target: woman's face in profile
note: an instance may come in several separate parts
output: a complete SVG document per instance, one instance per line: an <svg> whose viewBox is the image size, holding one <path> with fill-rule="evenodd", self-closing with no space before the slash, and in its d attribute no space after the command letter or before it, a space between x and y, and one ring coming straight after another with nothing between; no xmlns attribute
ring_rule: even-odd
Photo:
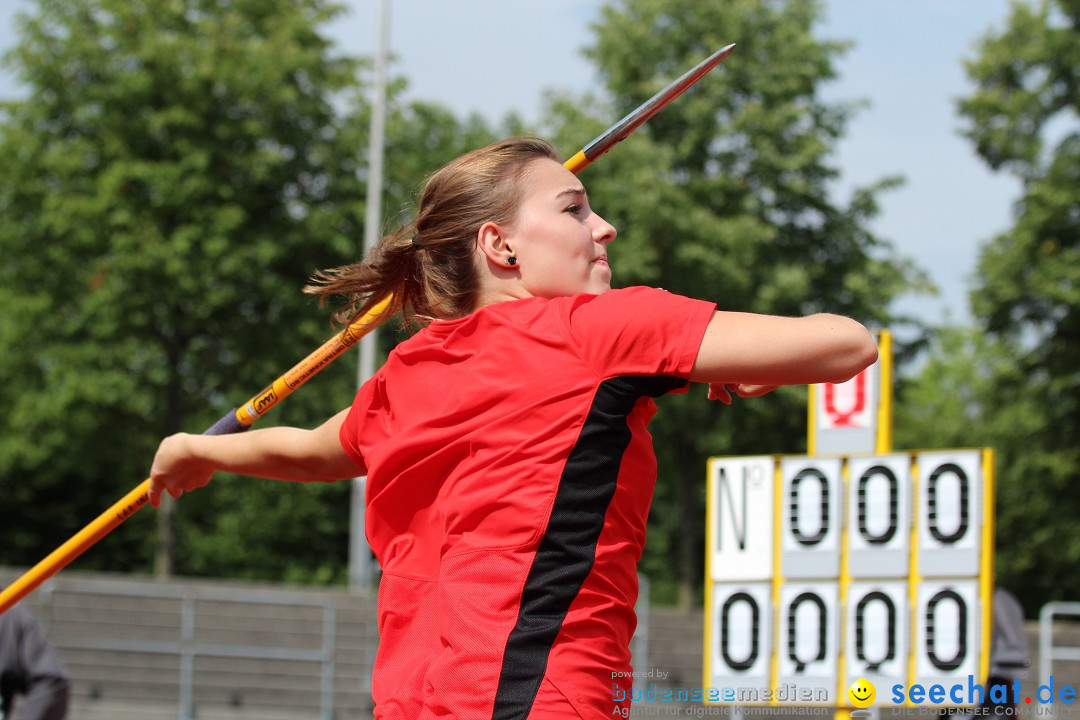
<svg viewBox="0 0 1080 720"><path fill-rule="evenodd" d="M598 294L610 289L612 274L607 255L607 247L617 234L615 228L590 208L584 187L579 179L562 165L550 159L538 159L529 164L520 182L522 197L515 220L508 229L507 242L516 256L522 284L533 297L559 297L584 292Z"/></svg>

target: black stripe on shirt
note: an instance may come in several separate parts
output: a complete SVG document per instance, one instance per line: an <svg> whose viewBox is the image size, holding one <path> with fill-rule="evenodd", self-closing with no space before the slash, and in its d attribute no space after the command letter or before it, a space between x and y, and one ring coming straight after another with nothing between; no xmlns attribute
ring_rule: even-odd
<svg viewBox="0 0 1080 720"><path fill-rule="evenodd" d="M687 384L684 379L667 376L629 376L601 381L580 433L570 452L560 480L547 528L541 540L524 586L517 622L507 639L492 718L496 720L524 720L530 712L546 668L549 652L569 609L593 566L596 548L608 506L615 492L622 458L631 440L627 418L642 396L658 397Z"/></svg>

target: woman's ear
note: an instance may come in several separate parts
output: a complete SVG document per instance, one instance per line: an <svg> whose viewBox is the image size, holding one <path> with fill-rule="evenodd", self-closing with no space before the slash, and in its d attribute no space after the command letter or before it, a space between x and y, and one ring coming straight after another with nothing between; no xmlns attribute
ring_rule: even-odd
<svg viewBox="0 0 1080 720"><path fill-rule="evenodd" d="M477 246L480 252L492 263L497 266L504 267L508 264L508 260L513 254L508 243L508 232L497 223L488 221L479 228L477 235Z"/></svg>

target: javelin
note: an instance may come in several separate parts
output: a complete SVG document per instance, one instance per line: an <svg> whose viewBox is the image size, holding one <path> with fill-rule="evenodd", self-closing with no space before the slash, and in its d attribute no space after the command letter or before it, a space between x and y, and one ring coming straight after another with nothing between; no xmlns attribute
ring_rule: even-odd
<svg viewBox="0 0 1080 720"><path fill-rule="evenodd" d="M385 319L384 314L392 299L389 295L243 405L229 412L202 434L219 435L245 431L260 417L351 347ZM150 479L147 478L121 499L11 584L0 592L0 615L80 555L148 503ZM563 164L576 174L618 143L680 95L729 55L736 45L731 44L714 53L615 124Z"/></svg>

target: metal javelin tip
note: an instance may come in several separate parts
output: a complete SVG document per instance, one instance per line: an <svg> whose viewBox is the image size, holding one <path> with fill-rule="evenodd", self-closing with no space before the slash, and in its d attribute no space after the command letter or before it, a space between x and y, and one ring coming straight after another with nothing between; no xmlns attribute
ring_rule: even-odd
<svg viewBox="0 0 1080 720"><path fill-rule="evenodd" d="M623 139L689 88L728 56L737 45L733 43L720 49L670 84L595 139L584 148L583 153L590 163Z"/></svg>

